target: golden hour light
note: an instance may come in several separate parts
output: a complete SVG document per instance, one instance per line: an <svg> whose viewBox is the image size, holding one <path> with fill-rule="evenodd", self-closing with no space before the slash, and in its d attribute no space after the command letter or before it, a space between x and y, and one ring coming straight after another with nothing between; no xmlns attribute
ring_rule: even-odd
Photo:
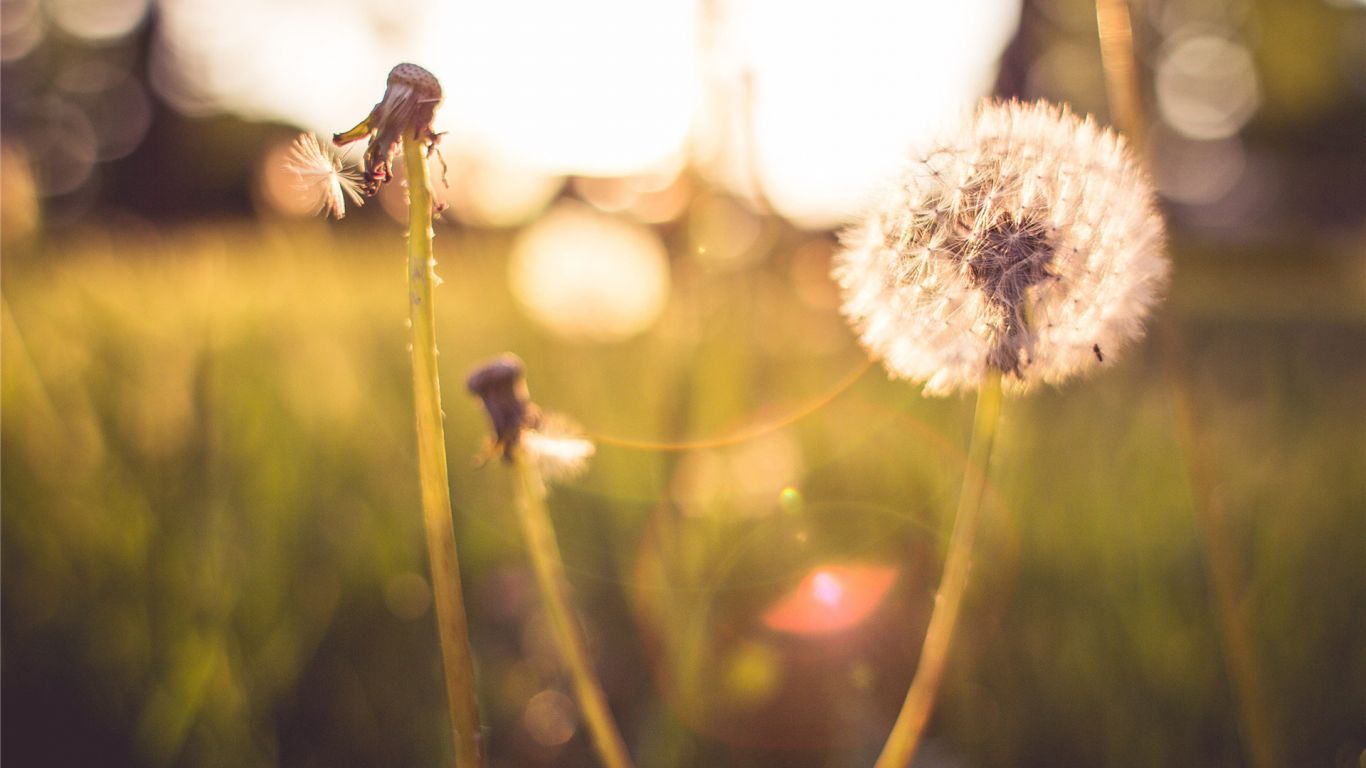
<svg viewBox="0 0 1366 768"><path fill-rule="evenodd" d="M442 158L429 161L429 167L437 181L434 190L438 200L448 205L452 215L463 224L486 227L510 227L530 222L544 211L564 184L563 178L536 169L525 162L474 147L469 149L458 147L451 142L442 151Z"/></svg>
<svg viewBox="0 0 1366 768"><path fill-rule="evenodd" d="M367 75L396 59L419 61L442 81L447 97L435 125L461 166L486 161L458 159L471 148L529 179L564 176L617 177L645 174L683 155L744 196L760 189L779 212L811 227L829 226L859 209L871 191L904 157L907 145L928 139L933 129L969 108L989 87L997 56L1015 25L1019 0L986 0L931 4L862 0L833 7L775 3L597 0L569 5L548 0L434 5L423 10L423 25L377 37L365 34L363 15L339 13L334 4L219 3L208 0L167 0L153 73L159 93L179 108L199 115L229 109L254 118L286 121L323 133L371 104ZM536 188L515 182L494 187L478 181L461 189L457 214L476 222L516 220L516 214L497 212ZM820 50L840 49L838 55L812 55L814 40ZM722 85L720 79L749 84L739 91ZM658 220L657 206L644 208L646 220ZM384 3L360 3L359 8L382 10Z"/></svg>
<svg viewBox="0 0 1366 768"><path fill-rule="evenodd" d="M874 186L907 159L907 147L928 141L942 124L969 109L990 86L998 53L1015 28L1019 5L1013 0L976 0L948 3L911 3L864 0L834 5L769 2L723 3L713 67L744 74L746 88L715 109L738 111L749 125L741 124L743 152L730 152L729 176L743 175L747 163L769 201L784 215L812 228L827 227L860 210ZM714 130L726 123L707 123Z"/></svg>
<svg viewBox="0 0 1366 768"><path fill-rule="evenodd" d="M432 195L441 212L438 220L445 223L492 229L508 229L527 224L540 216L550 205L565 185L564 177L550 175L512 159L472 147L456 146L449 142L444 142L427 160L426 165L433 184ZM385 186L378 196L378 205L398 223L406 219L407 201L404 186L407 170L397 169L395 175L401 184Z"/></svg>
<svg viewBox="0 0 1366 768"><path fill-rule="evenodd" d="M518 236L509 262L509 280L520 305L540 326L559 336L574 340L605 342L623 340L646 330L660 315L669 296L670 279L669 266L663 245L652 231L630 220L599 213L579 203L561 203Z"/></svg>
<svg viewBox="0 0 1366 768"><path fill-rule="evenodd" d="M0 0L0 762L9 767L419 766L435 768L1043 768L1143 766L1366 766L1365 581L1366 440L1366 0Z"/></svg>

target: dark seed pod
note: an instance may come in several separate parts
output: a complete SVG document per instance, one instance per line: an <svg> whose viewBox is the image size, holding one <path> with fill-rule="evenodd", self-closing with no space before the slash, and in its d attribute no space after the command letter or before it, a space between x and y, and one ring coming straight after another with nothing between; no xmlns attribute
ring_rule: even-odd
<svg viewBox="0 0 1366 768"><path fill-rule="evenodd" d="M511 353L505 353L493 361L475 370L467 379L467 389L473 394L481 398L489 416L495 437L495 449L507 460L511 460L511 452L516 449L523 429L534 428L539 421L539 411L529 398L529 391L524 379L524 365L520 358Z"/></svg>

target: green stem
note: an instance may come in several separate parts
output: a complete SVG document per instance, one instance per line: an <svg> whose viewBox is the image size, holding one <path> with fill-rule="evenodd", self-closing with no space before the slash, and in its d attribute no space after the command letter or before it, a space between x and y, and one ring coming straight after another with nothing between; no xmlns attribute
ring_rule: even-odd
<svg viewBox="0 0 1366 768"><path fill-rule="evenodd" d="M1000 372L992 372L983 379L979 388L975 416L962 489L945 563L943 576L924 641L915 675L895 724L876 763L876 768L901 768L909 764L917 749L937 695L971 568L973 543L986 481L988 465L1001 409L1002 393Z"/></svg>
<svg viewBox="0 0 1366 768"><path fill-rule="evenodd" d="M472 658L453 526L438 373L433 298L435 260L432 247L432 199L423 143L407 134L402 138L409 193L408 268L411 345L421 496L443 666L455 746L456 765L460 768L481 768L480 727Z"/></svg>
<svg viewBox="0 0 1366 768"><path fill-rule="evenodd" d="M608 768L629 768L632 764L624 742L612 718L605 695L589 661L585 642L570 605L569 588L555 534L546 503L546 489L533 459L525 456L521 449L513 453L517 474L518 517L526 540L536 579L551 621L552 630L568 668L579 705L602 764Z"/></svg>

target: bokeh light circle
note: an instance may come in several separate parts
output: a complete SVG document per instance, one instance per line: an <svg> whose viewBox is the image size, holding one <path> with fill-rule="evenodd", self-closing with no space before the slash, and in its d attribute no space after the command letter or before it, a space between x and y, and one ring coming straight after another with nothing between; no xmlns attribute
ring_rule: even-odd
<svg viewBox="0 0 1366 768"><path fill-rule="evenodd" d="M561 337L585 341L607 342L622 340L643 332L655 322L664 309L670 286L669 266L663 244L652 230L636 223L598 212L578 202L561 202L520 234L514 245L509 267L512 292L525 311L541 326Z"/></svg>
<svg viewBox="0 0 1366 768"><path fill-rule="evenodd" d="M91 41L104 41L120 38L132 32L147 14L151 0L47 0L45 10L57 25L73 36Z"/></svg>
<svg viewBox="0 0 1366 768"><path fill-rule="evenodd" d="M525 707L522 720L527 731L536 742L544 746L555 747L562 745L572 737L577 729L578 721L576 709L572 700L559 690L545 689L532 696Z"/></svg>
<svg viewBox="0 0 1366 768"><path fill-rule="evenodd" d="M1227 138L1238 132L1257 110L1261 99L1254 62L1247 48L1234 41L1215 35L1200 35L1178 40L1165 49L1156 69L1155 87L1158 107L1164 121L1179 133L1189 138L1206 140Z"/></svg>

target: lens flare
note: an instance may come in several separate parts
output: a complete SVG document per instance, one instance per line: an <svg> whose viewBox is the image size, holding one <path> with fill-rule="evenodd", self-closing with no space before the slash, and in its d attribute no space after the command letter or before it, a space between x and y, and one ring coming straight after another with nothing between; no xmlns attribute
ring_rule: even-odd
<svg viewBox="0 0 1366 768"><path fill-rule="evenodd" d="M771 630L797 635L821 635L849 630L862 623L880 606L897 577L897 570L888 566L831 564L818 567L809 572L794 589L774 604L764 613L763 621Z"/></svg>

